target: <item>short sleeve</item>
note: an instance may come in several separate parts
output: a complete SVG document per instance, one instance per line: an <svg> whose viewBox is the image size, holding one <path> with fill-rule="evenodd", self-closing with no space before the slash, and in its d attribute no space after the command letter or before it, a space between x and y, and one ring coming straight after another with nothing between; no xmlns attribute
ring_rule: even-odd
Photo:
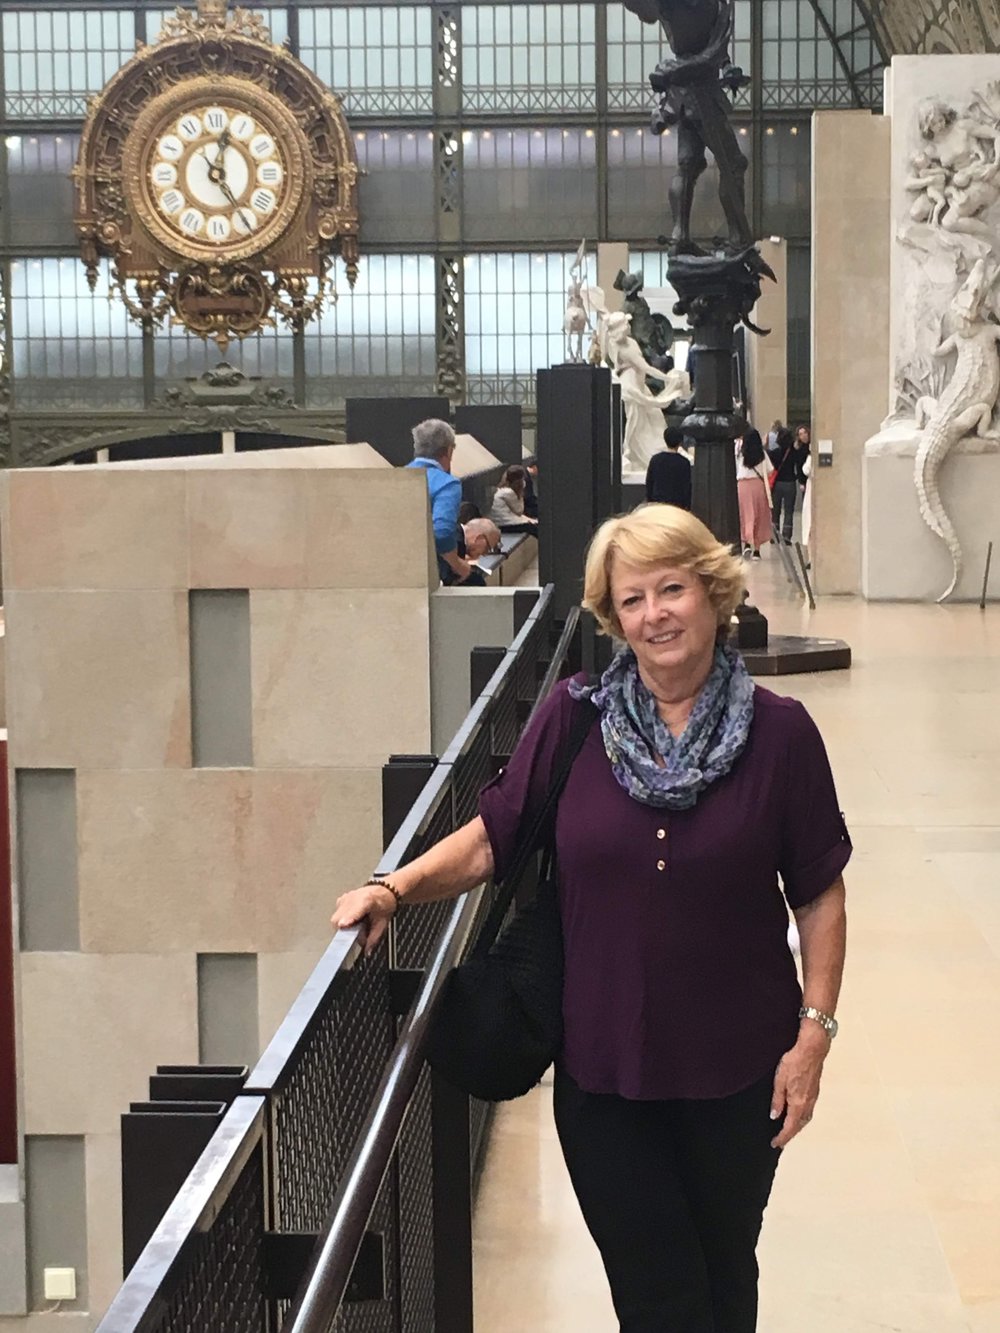
<svg viewBox="0 0 1000 1333"><path fill-rule="evenodd" d="M483 820L493 854L495 879L502 881L518 851L518 838L522 828L526 832L542 809L551 783L556 776L556 765L570 733L574 702L568 691L569 681L559 683L538 709L533 719L520 738L508 763L498 776L484 786L479 797L479 813Z"/></svg>
<svg viewBox="0 0 1000 1333"><path fill-rule="evenodd" d="M439 556L457 550L457 541L458 519L462 496L461 482L457 479L449 476L440 485L433 498L432 505L432 517L436 550Z"/></svg>
<svg viewBox="0 0 1000 1333"><path fill-rule="evenodd" d="M830 887L846 867L852 853L851 840L838 800L834 781L824 743L815 723L801 704L793 703L791 711L792 721L786 755L786 785L781 854L779 869L789 905L795 910L806 905Z"/></svg>

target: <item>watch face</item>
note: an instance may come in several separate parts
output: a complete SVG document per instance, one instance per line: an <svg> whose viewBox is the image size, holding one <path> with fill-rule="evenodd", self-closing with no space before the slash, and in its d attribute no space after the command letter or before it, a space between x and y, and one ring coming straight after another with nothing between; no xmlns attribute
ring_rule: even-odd
<svg viewBox="0 0 1000 1333"><path fill-rule="evenodd" d="M221 103L192 105L157 128L148 157L148 191L159 223L180 240L223 252L257 237L264 243L269 224L282 213L289 198L289 166L280 144L280 131L263 116Z"/></svg>

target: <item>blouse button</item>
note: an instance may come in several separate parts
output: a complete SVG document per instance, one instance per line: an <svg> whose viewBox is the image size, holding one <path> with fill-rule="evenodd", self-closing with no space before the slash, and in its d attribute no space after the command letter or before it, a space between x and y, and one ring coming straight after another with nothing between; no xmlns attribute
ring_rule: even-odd
<svg viewBox="0 0 1000 1333"><path fill-rule="evenodd" d="M657 863L657 870L661 871L665 870L666 864L664 860L659 860Z"/></svg>
<svg viewBox="0 0 1000 1333"><path fill-rule="evenodd" d="M657 831L657 838L663 840L666 836L666 830L663 828L659 828Z"/></svg>

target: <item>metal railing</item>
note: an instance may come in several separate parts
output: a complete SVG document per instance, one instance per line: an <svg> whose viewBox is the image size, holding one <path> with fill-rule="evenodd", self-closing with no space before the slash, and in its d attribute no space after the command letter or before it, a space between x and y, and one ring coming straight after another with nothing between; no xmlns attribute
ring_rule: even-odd
<svg viewBox="0 0 1000 1333"><path fill-rule="evenodd" d="M402 909L392 926L387 947L364 959L356 931L340 932L332 941L99 1324L98 1333L454 1333L472 1328L471 1218L476 1175L486 1142L490 1110L432 1076L423 1058L437 1000L451 968L467 954L492 901L493 885L486 885L457 901ZM429 777L392 838L377 870L387 874L475 815L479 789L509 757L526 718L578 651L578 611L556 626L551 586L543 591L439 763L427 762ZM392 763L384 772L384 789L392 785Z"/></svg>

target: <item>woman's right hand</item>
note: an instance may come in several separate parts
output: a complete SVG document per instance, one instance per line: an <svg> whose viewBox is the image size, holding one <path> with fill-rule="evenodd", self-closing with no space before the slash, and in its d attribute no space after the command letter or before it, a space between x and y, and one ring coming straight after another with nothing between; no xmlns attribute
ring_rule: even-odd
<svg viewBox="0 0 1000 1333"><path fill-rule="evenodd" d="M347 892L338 899L331 921L334 931L358 926L362 928L360 939L366 957L372 954L384 936L397 907L395 895L386 887L370 884Z"/></svg>

